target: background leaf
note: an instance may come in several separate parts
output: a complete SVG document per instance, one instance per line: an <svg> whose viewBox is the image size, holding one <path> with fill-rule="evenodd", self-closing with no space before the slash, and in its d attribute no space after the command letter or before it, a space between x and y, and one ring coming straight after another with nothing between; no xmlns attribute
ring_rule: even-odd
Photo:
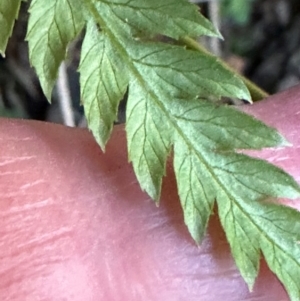
<svg viewBox="0 0 300 301"><path fill-rule="evenodd" d="M0 52L3 56L4 55L7 45L8 40L12 33L13 28L15 21L15 19L17 19L19 12L21 1L22 0L6 1L2 1L4 0L0 1L0 26L1 30L0 39Z"/></svg>

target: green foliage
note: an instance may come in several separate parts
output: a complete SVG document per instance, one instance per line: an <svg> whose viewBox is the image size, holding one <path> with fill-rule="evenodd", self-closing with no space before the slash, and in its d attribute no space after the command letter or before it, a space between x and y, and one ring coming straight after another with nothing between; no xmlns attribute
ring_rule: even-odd
<svg viewBox="0 0 300 301"><path fill-rule="evenodd" d="M128 77L125 71L120 60L115 52L110 40L107 36L100 34L94 22L89 22L87 26L85 38L83 42L81 54L80 71L81 98L84 104L85 114L96 139L100 146L104 149L112 130L114 121L116 120L119 103L126 91L128 84Z"/></svg>
<svg viewBox="0 0 300 301"><path fill-rule="evenodd" d="M18 16L19 11L21 2L21 0L16 0L12 1L4 0L5 1L0 1L0 26L1 30L0 39L0 54L4 55L5 50L7 45L8 39L11 35L15 20Z"/></svg>
<svg viewBox="0 0 300 301"><path fill-rule="evenodd" d="M201 243L215 200L218 206L219 215L237 265L251 289L258 272L261 252L264 256L270 268L282 281L292 300L300 300L300 251L298 242L300 233L300 214L293 209L265 202L268 197L280 197L295 198L300 196L300 187L288 174L266 162L237 153L236 149L256 149L286 145L285 140L273 129L253 118L229 107L217 105L209 100L228 96L250 100L250 96L243 82L237 75L230 71L217 59L209 55L188 49L179 43L171 45L158 40L156 35L163 35L176 40L199 35L219 35L208 21L196 11L196 7L185 0L148 0L113 0L109 1L93 0L32 0L30 8L30 16L27 38L29 45L31 62L37 71L45 94L49 99L55 82L60 63L65 57L68 45L85 27L85 35L82 48L80 68L81 96L89 126L99 144L103 149L110 136L117 113L118 106L128 88L127 120L126 127L129 157L142 188L158 203L168 155L173 150L174 166L185 222L196 243ZM11 31L11 26L1 34L2 41L7 41ZM10 5L1 4L2 16L10 11ZM17 14L10 12L9 24ZM2 42L2 52L7 42Z"/></svg>
<svg viewBox="0 0 300 301"><path fill-rule="evenodd" d="M68 43L74 39L80 32L84 26L83 11L77 9L82 5L80 0L65 1L48 1L32 0L29 11L30 11L30 15L26 40L27 39L29 43L29 47L30 61L35 68L44 92L47 98L50 99L53 87L58 74L58 69L66 54L66 50Z"/></svg>
<svg viewBox="0 0 300 301"><path fill-rule="evenodd" d="M221 1L223 15L224 15L231 18L232 19L237 23L241 25L245 25L249 20L250 15L252 10L253 0L242 0L244 1L238 0L225 0Z"/></svg>

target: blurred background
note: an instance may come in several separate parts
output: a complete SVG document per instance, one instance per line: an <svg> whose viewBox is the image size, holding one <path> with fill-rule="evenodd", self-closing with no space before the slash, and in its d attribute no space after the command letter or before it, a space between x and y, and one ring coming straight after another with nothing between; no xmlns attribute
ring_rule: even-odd
<svg viewBox="0 0 300 301"><path fill-rule="evenodd" d="M239 72L243 74L262 88L272 94L298 84L300 80L300 0L212 0L208 1L200 0L190 0L200 6L202 13L211 20L223 35L225 41L214 39L202 38L201 43L211 51L225 60ZM62 123L72 126L85 126L85 121L83 117L83 109L80 105L79 84L79 75L77 69L80 56L81 37L70 46L69 57L61 69L59 75L59 83L54 89L51 106L47 101L42 92L34 70L29 66L27 43L23 41L26 33L28 3L23 3L18 21L16 22L13 35L9 42L5 58L0 57L0 116L19 118L27 118ZM120 122L124 121L123 113L126 102L121 104Z"/></svg>

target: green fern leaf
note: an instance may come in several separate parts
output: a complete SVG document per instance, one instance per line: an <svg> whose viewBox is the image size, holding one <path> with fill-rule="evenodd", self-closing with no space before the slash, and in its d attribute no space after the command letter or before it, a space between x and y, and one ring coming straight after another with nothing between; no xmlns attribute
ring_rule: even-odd
<svg viewBox="0 0 300 301"><path fill-rule="evenodd" d="M122 70L122 65L115 53L110 41L104 33L100 33L96 25L91 22L87 25L86 35L82 47L80 68L81 78L80 76L81 97L84 107L89 127L93 130L93 134L100 146L104 149L107 141L112 131L113 123L117 118L118 106L126 91L128 84L126 70Z"/></svg>
<svg viewBox="0 0 300 301"><path fill-rule="evenodd" d="M30 6L30 15L27 34L27 38L29 45L29 54L31 63L35 68L40 80L42 88L48 100L50 100L53 87L55 83L58 73L58 69L61 63L65 59L68 44L79 34L85 24L84 11L80 0L55 0L51 1L37 0L32 0Z"/></svg>
<svg viewBox="0 0 300 301"><path fill-rule="evenodd" d="M134 0L129 1L119 0L109 2L105 1L97 1L98 9L102 15L106 15L111 20L112 24L120 24L123 28L127 27L130 32L134 35L141 33L156 34L162 34L177 39L187 35L192 36L207 35L220 37L220 33L213 27L213 25L198 12L198 8L194 5L192 5L185 0L166 0L162 2L161 0L154 0L150 1L144 0Z"/></svg>

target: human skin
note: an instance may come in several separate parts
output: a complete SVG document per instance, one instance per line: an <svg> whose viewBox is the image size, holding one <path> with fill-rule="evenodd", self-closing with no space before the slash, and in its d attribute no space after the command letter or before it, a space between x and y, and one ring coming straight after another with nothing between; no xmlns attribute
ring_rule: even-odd
<svg viewBox="0 0 300 301"><path fill-rule="evenodd" d="M164 181L160 206L156 207L146 194L141 191L131 167L127 162L126 145L123 126L116 128L104 154L94 141L92 135L85 130L68 128L63 126L39 122L2 119L0 125L0 301L7 301L187 301L230 301L284 301L289 299L283 287L262 260L259 276L251 294L237 270L216 214L212 217L206 236L201 246L197 247L190 237L184 224L172 172L170 168ZM300 86L243 109L279 130L294 146L277 150L264 150L258 155L280 166L300 181ZM288 204L300 209L297 201L289 201Z"/></svg>

